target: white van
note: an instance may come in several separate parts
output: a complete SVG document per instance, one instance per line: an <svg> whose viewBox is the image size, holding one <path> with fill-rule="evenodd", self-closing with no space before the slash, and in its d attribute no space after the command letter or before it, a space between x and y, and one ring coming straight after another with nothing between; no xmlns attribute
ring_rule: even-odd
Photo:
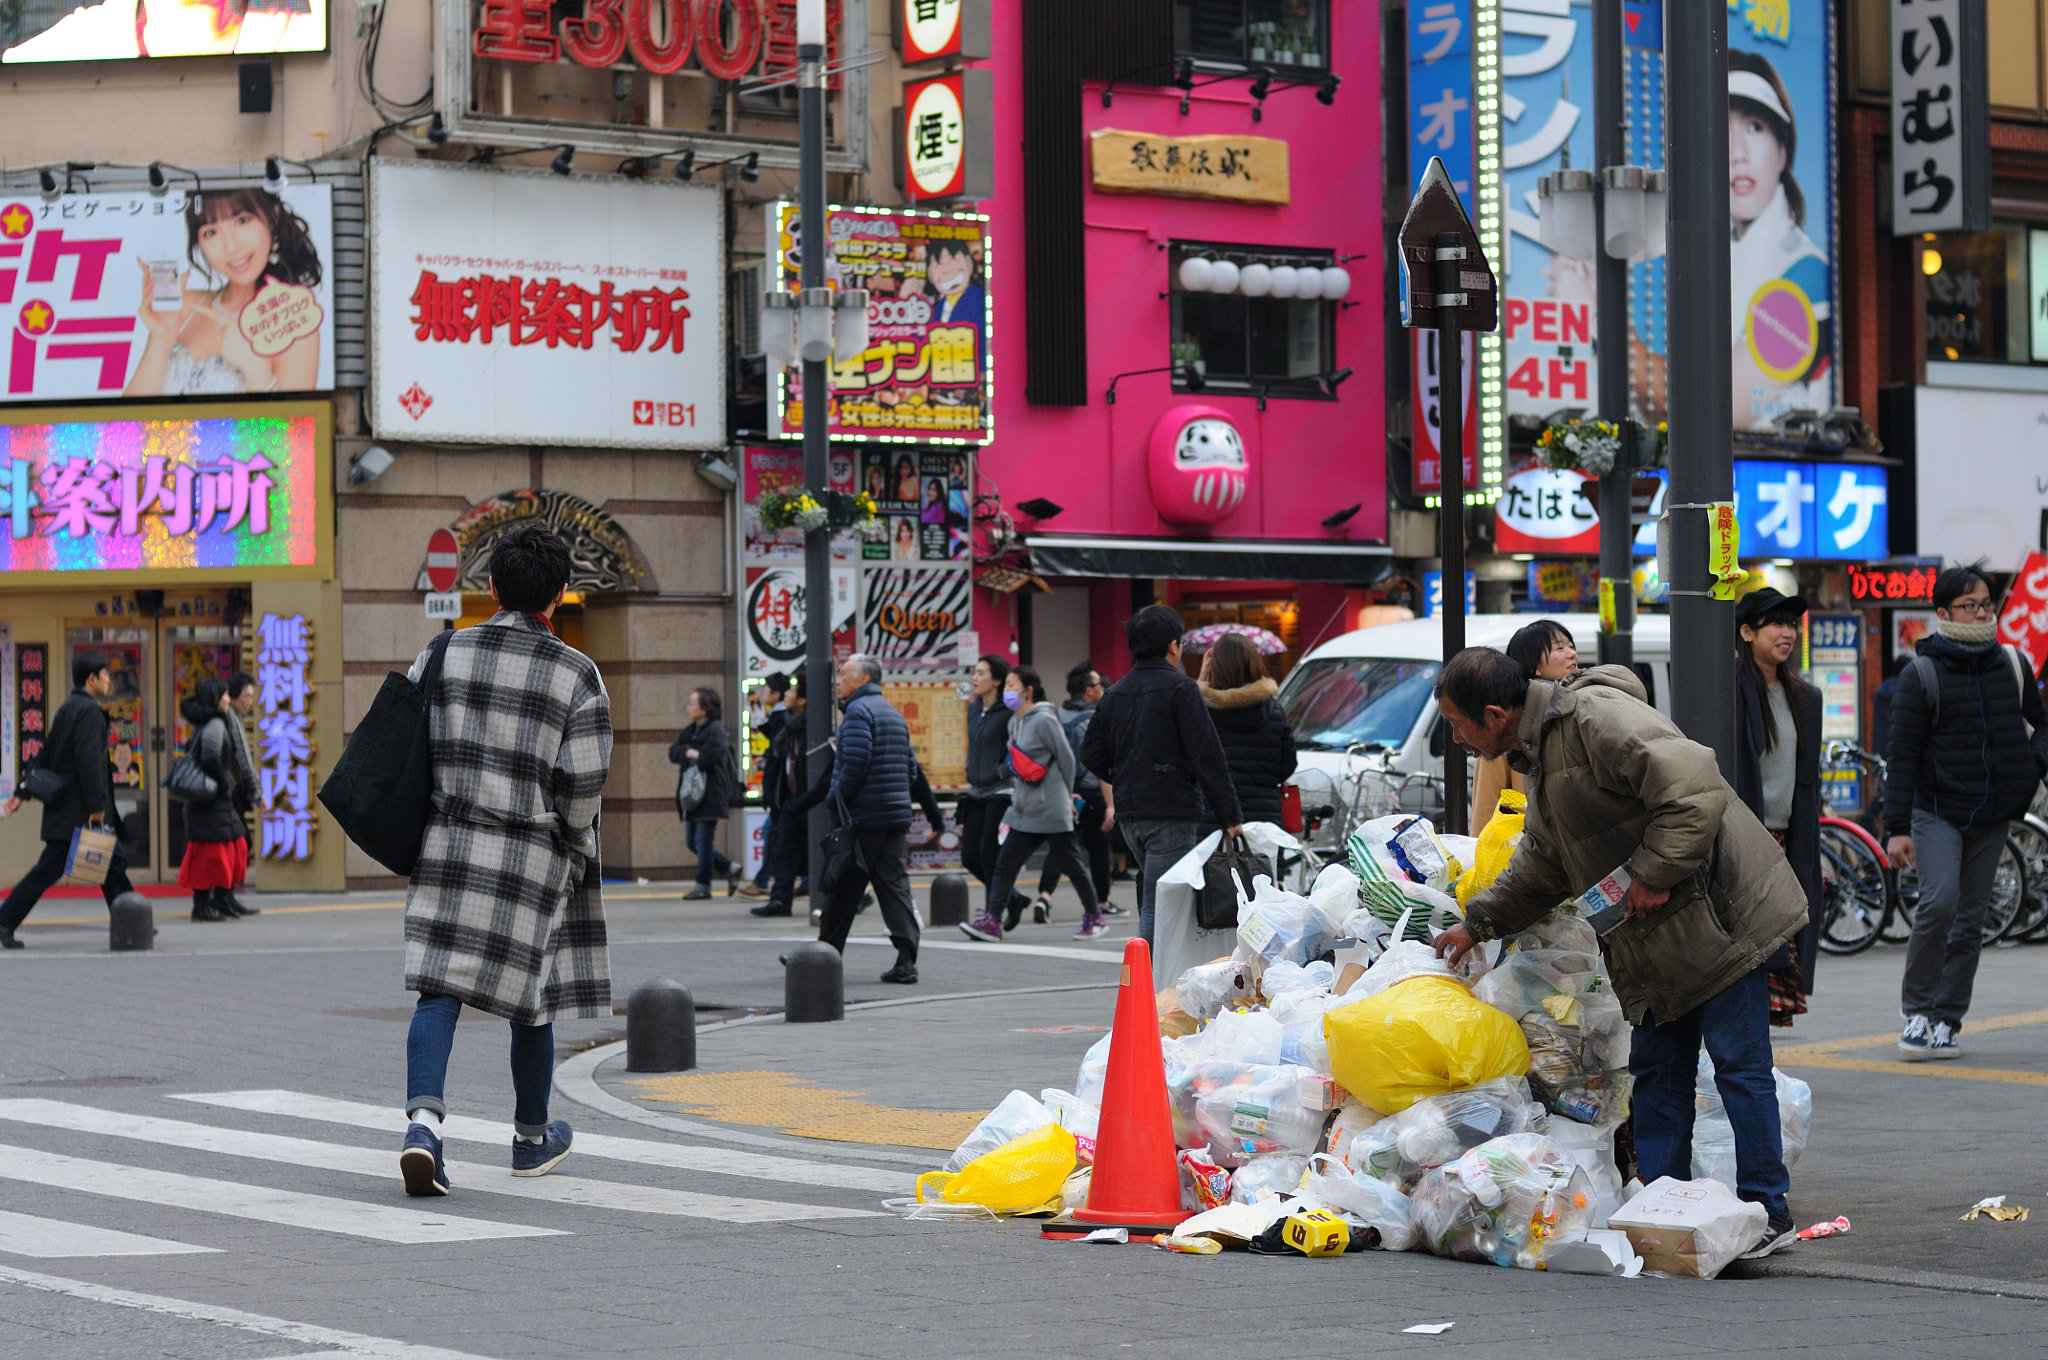
<svg viewBox="0 0 2048 1360"><path fill-rule="evenodd" d="M1442 663L1442 627L1439 619L1422 619L1354 631L1316 647L1291 670L1278 695L1299 748L1297 770L1290 782L1300 787L1305 817L1322 823L1307 839L1320 853L1334 851L1357 822L1397 811L1441 811L1444 733L1439 726L1433 688ZM1516 631L1539 619L1550 618L1573 634L1583 665L1596 664L1597 615L1488 614L1467 617L1467 643L1503 649ZM1669 714L1669 616L1641 615L1633 631L1635 667L1657 709Z"/></svg>

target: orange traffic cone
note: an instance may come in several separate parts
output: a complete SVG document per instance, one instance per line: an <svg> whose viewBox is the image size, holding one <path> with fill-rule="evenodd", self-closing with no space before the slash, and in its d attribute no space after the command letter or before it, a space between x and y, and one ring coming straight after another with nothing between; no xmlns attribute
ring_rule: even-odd
<svg viewBox="0 0 2048 1360"><path fill-rule="evenodd" d="M1182 1207L1171 1113L1161 1050L1149 947L1141 938L1127 942L1115 1016L1088 1202L1070 1216L1088 1228L1125 1227L1134 1235L1169 1232L1190 1215ZM1072 1236L1072 1230L1047 1227L1045 1236Z"/></svg>

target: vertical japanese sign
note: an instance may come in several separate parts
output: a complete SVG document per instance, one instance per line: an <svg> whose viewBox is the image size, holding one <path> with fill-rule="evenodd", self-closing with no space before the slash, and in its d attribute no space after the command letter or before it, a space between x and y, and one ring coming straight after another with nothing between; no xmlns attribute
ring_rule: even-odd
<svg viewBox="0 0 2048 1360"><path fill-rule="evenodd" d="M20 643L13 648L15 665L12 674L17 706L15 715L19 737L16 749L18 768L23 768L39 757L43 749L48 717L48 645Z"/></svg>
<svg viewBox="0 0 2048 1360"><path fill-rule="evenodd" d="M2048 661L2048 556L2038 552L2029 554L2016 574L1999 617L1999 641L2019 647L2027 653L2036 672Z"/></svg>
<svg viewBox="0 0 2048 1360"><path fill-rule="evenodd" d="M1892 122L1892 223L1895 236L1946 230L1984 230L1990 226L1990 172L1987 29L1985 0L1890 0Z"/></svg>
<svg viewBox="0 0 2048 1360"><path fill-rule="evenodd" d="M713 188L654 179L578 178L421 161L376 160L371 171L373 327L371 416L379 436L429 440L714 450L724 446L724 277L721 197Z"/></svg>
<svg viewBox="0 0 2048 1360"><path fill-rule="evenodd" d="M1431 157L1441 158L1469 214L1473 208L1473 153L1471 36L1472 0L1421 0L1408 6L1409 163L1416 181ZM1412 439L1411 488L1417 494L1432 495L1441 490L1441 432L1445 398L1438 380L1434 334L1419 330L1413 332L1412 398L1415 415ZM1477 408L1473 397L1474 354L1468 337L1462 390L1451 398L1464 417L1464 483L1469 489L1479 486Z"/></svg>
<svg viewBox="0 0 2048 1360"><path fill-rule="evenodd" d="M827 423L834 440L884 439L943 444L981 444L992 438L989 292L990 246L987 215L837 207L829 209L827 285L868 289L869 347L845 362L830 365L831 405ZM770 252L780 271L782 288L799 288L798 221L794 204L781 203L769 221ZM773 374L777 430L782 437L800 438L804 418L800 367Z"/></svg>
<svg viewBox="0 0 2048 1360"><path fill-rule="evenodd" d="M12 681L15 673L11 624L0 620L0 799L12 796L17 776L16 754L18 739L16 724L17 694Z"/></svg>
<svg viewBox="0 0 2048 1360"><path fill-rule="evenodd" d="M741 451L744 585L740 601L741 673L743 683L778 671L795 674L806 655L803 532L794 525L772 530L762 524L760 504L764 494L803 487L803 458L800 448L750 445ZM860 546L850 533L834 536L832 576L833 586L834 656L842 657L855 651L855 607ZM834 448L827 463L830 488L845 495L855 491L855 451Z"/></svg>
<svg viewBox="0 0 2048 1360"><path fill-rule="evenodd" d="M277 195L256 186L165 193L68 194L54 203L0 196L0 321L7 329L0 402L312 391L333 387L332 210L330 185L288 185Z"/></svg>
<svg viewBox="0 0 2048 1360"><path fill-rule="evenodd" d="M312 788L313 724L307 701L314 694L311 678L313 628L305 616L264 614L256 628L255 676L258 688L257 753L259 793L259 857L304 860L312 856L311 838L316 828Z"/></svg>
<svg viewBox="0 0 2048 1360"><path fill-rule="evenodd" d="M908 202L935 199L979 199L993 196L993 74L986 69L970 69L907 84L903 91L901 136L903 148L902 185Z"/></svg>

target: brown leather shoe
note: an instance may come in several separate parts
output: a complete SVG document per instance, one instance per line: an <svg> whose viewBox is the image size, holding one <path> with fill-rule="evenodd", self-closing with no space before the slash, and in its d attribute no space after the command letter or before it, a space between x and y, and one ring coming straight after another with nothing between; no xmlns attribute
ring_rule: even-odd
<svg viewBox="0 0 2048 1360"><path fill-rule="evenodd" d="M766 898L771 895L769 890L752 883L747 883L740 888L738 895L743 897L761 899Z"/></svg>

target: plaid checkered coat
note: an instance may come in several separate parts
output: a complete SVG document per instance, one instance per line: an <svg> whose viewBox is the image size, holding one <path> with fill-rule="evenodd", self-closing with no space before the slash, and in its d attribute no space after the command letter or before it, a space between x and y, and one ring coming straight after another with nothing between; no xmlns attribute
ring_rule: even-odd
<svg viewBox="0 0 2048 1360"><path fill-rule="evenodd" d="M405 920L407 988L425 994L444 994L515 1023L541 1025L557 1018L610 1016L610 975L601 897L597 820L613 742L607 695L597 667L529 614L503 610L488 621L453 635L430 703L434 804L408 894ZM409 672L416 682L426 667L424 650Z"/></svg>

